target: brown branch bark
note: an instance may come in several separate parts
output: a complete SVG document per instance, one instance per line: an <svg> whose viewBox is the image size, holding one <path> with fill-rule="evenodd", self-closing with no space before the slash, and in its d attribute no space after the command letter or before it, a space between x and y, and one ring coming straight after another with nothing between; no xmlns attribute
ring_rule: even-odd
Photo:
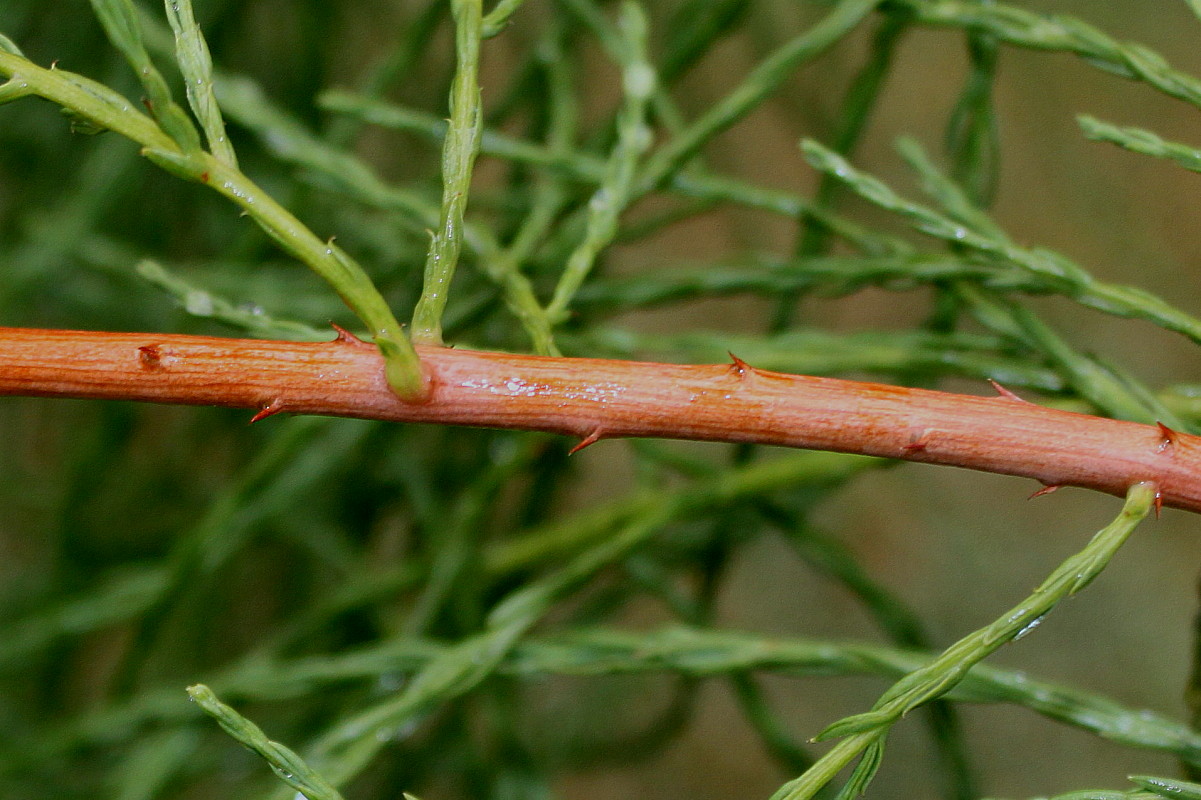
<svg viewBox="0 0 1201 800"><path fill-rule="evenodd" d="M585 445L602 438L639 436L767 444L847 452L950 465L1032 478L1048 486L1073 485L1122 496L1133 482L1154 481L1165 505L1201 512L1201 438L1168 429L1044 408L1004 393L987 397L760 371L734 358L733 364L692 366L591 359L550 358L437 348L418 348L431 388L426 403L404 403L387 388L378 349L345 333L328 343L303 343L140 333L108 333L0 328L0 395L116 399L257 409L260 417L277 412L547 431L580 437Z"/></svg>

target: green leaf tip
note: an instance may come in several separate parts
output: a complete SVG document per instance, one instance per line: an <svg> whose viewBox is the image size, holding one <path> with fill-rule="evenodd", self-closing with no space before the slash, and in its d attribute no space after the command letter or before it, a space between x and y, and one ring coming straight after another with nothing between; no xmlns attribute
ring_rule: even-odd
<svg viewBox="0 0 1201 800"><path fill-rule="evenodd" d="M1176 800L1201 800L1201 784L1174 779L1147 776L1131 775L1127 779L1144 790L1159 796Z"/></svg>
<svg viewBox="0 0 1201 800"><path fill-rule="evenodd" d="M275 774L288 785L311 800L344 800L336 788L315 771L296 753L280 743L270 740L258 726L219 700L209 687L203 684L197 684L186 688L189 697L217 722L226 733L265 760Z"/></svg>
<svg viewBox="0 0 1201 800"><path fill-rule="evenodd" d="M214 94L212 61L208 46L195 19L190 0L169 0L165 4L166 12L175 40L176 59L185 82L187 100L195 116L202 126L213 157L232 166L236 166L236 157L226 134L223 119Z"/></svg>
<svg viewBox="0 0 1201 800"><path fill-rule="evenodd" d="M0 51L6 52L17 56L24 57L23 53L17 45L8 37L0 33Z"/></svg>

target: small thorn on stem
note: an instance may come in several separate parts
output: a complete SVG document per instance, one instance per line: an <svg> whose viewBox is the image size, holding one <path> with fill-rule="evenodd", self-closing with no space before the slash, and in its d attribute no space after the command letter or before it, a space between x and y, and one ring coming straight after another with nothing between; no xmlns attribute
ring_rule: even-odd
<svg viewBox="0 0 1201 800"><path fill-rule="evenodd" d="M730 367L731 372L741 379L745 377L754 370L749 364L731 352L727 351L732 363Z"/></svg>
<svg viewBox="0 0 1201 800"><path fill-rule="evenodd" d="M252 417L248 424L253 424L273 415L277 414L285 410L283 402L278 397L269 404L263 408Z"/></svg>
<svg viewBox="0 0 1201 800"><path fill-rule="evenodd" d="M930 429L922 429L920 432L910 435L910 441L903 446L903 450L911 453L925 451L929 445L930 439Z"/></svg>
<svg viewBox="0 0 1201 800"><path fill-rule="evenodd" d="M1156 424L1159 430L1161 437L1160 443L1156 450L1156 453L1163 453L1170 447L1177 443L1178 432L1157 421Z"/></svg>
<svg viewBox="0 0 1201 800"><path fill-rule="evenodd" d="M1042 496L1050 494L1062 488L1062 484L1048 484L1029 495L1028 499L1033 499Z"/></svg>
<svg viewBox="0 0 1201 800"><path fill-rule="evenodd" d="M331 326L335 329L336 335L334 342L345 344L365 344L365 342L346 329L335 323L330 322Z"/></svg>
<svg viewBox="0 0 1201 800"><path fill-rule="evenodd" d="M579 451L599 441L603 436L603 430L598 426L570 450L567 455L573 455Z"/></svg>
<svg viewBox="0 0 1201 800"><path fill-rule="evenodd" d="M989 382L1000 397L1010 400L1026 403L1030 402L1009 390L994 380L989 379Z"/></svg>

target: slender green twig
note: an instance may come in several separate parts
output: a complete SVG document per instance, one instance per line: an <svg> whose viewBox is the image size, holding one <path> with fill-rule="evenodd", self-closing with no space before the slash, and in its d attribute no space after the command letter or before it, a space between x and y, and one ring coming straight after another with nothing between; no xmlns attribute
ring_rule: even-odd
<svg viewBox="0 0 1201 800"><path fill-rule="evenodd" d="M1003 302L1005 313L1017 324L1033 345L1047 356L1062 372L1076 391L1110 416L1152 423L1159 422L1183 431L1193 428L1147 392L1140 390L1096 361L1078 354L1055 331L1028 308L1009 302Z"/></svg>
<svg viewBox="0 0 1201 800"><path fill-rule="evenodd" d="M622 66L630 61L630 34L621 30L621 23L614 25L606 15L601 4L593 0L557 0L560 4L578 20L586 30L593 34L610 59ZM674 100L660 83L657 68L651 65L644 53L642 59L655 78L649 89L649 96L646 100L647 114L667 132L674 134L679 132L683 126L682 115ZM593 137L598 140L607 140L611 134L610 126L606 126ZM620 128L621 122L620 111L614 124ZM668 31L667 36L674 36L676 31Z"/></svg>
<svg viewBox="0 0 1201 800"><path fill-rule="evenodd" d="M541 173L537 175L529 208L517 232L505 246L498 245L481 259L481 268L505 290L505 298L510 310L522 323L531 338L536 353L547 355L561 355L554 340L550 318L536 296L530 281L522 272L522 265L544 242L571 197L563 175ZM542 67L548 95L547 147L551 152L569 153L578 127L579 107L574 92L571 68L563 50L566 31L562 25L550 29L540 46ZM483 130L480 142L486 141L489 131Z"/></svg>
<svg viewBox="0 0 1201 800"><path fill-rule="evenodd" d="M995 191L1000 161L998 124L992 100L999 50L996 39L990 34L977 31L969 33L966 41L971 68L958 100L948 120L946 132L946 149L955 163L951 173L956 183L962 186L974 205L982 208L987 206Z"/></svg>
<svg viewBox="0 0 1201 800"><path fill-rule="evenodd" d="M962 681L970 668L1007 643L1028 633L1060 602L1082 590L1100 573L1136 527L1153 509L1157 492L1154 483L1140 483L1131 487L1121 513L1112 523L1097 533L1084 549L1064 562L1026 599L991 624L961 639L923 667L907 675L886 691L871 711L843 719L829 726L818 735L817 739L843 738L808 771L785 785L773 795L774 800L801 800L812 796L855 758L862 757L840 795L849 798L860 795L878 770L888 730L908 711L944 694Z"/></svg>
<svg viewBox="0 0 1201 800"><path fill-rule="evenodd" d="M384 183L369 166L349 152L329 145L270 100L256 82L243 76L228 76L218 75L216 81L217 96L223 109L233 119L256 133L276 157L286 163L294 164L318 176L324 183L371 207L398 212L413 220L415 225L430 229L437 224L439 211L437 204L417 192ZM469 229L466 233L470 241L472 233Z"/></svg>
<svg viewBox="0 0 1201 800"><path fill-rule="evenodd" d="M1008 44L1035 49L1071 52L1097 66L1130 79L1141 81L1170 96L1201 107L1201 80L1173 69L1161 55L1141 44L1118 41L1074 16L1042 14L1017 7L998 3L984 3L973 0L899 0L905 7L913 12L916 21L928 25L963 27L987 33Z"/></svg>
<svg viewBox="0 0 1201 800"><path fill-rule="evenodd" d="M407 224L415 228L432 229L440 225L439 205L420 194L385 182L361 159L324 141L270 101L255 82L243 76L235 77L218 75L217 90L222 106L231 117L255 131L278 158L311 172L323 186L333 187L366 206L399 213ZM538 242L529 233L507 248L502 247L490 230L465 219L457 230L459 244L474 253L483 272L504 288L506 303L526 330L537 352L549 355L557 354L546 315L536 297L530 282L519 270L520 262ZM441 141L447 138L447 123L440 121L435 137Z"/></svg>
<svg viewBox="0 0 1201 800"><path fill-rule="evenodd" d="M467 204L474 162L479 150L479 141L482 125L482 109L478 79L482 25L481 0L452 0L451 6L455 21L456 71L450 94L450 118L442 156L443 195L439 224L433 235L426 262L422 294L413 313L412 336L414 341L425 344L442 344L442 315L448 299L452 280L462 248L465 209Z"/></svg>
<svg viewBox="0 0 1201 800"><path fill-rule="evenodd" d="M1108 415L1151 423L1159 421L1170 426L1187 427L1173 412L1158 402L1150 392L1140 390L1091 359L1079 354L1058 334L1042 321L1030 309L981 286L955 282L950 293L968 306L971 312L979 317L1004 321L1005 326L1012 326L1011 333L1039 352L1065 376L1066 382L1082 396ZM1003 231L968 197L963 189L937 170L914 140L902 139L898 146L903 157L921 178L923 189L937 201L943 213L956 222L981 235L998 241L1009 241Z"/></svg>
<svg viewBox="0 0 1201 800"><path fill-rule="evenodd" d="M1160 798L1178 798L1182 800L1201 800L1201 784L1184 781L1178 779L1132 775L1127 778L1146 792Z"/></svg>
<svg viewBox="0 0 1201 800"><path fill-rule="evenodd" d="M240 206L274 241L325 279L369 328L386 361L388 384L402 397L411 399L423 396L426 389L416 354L396 319L362 267L333 243L321 241L286 209L234 167L201 150L197 139L195 151L186 151L155 122L136 110L126 99L101 84L62 70L47 70L10 53L0 52L0 74L16 81L25 94L35 94L68 109L101 129L110 129L142 145L145 157L182 178L208 185ZM129 46L134 52L141 39L133 38Z"/></svg>
<svg viewBox="0 0 1201 800"><path fill-rule="evenodd" d="M883 183L855 168L842 157L815 142L807 141L801 145L805 156L817 169L836 175L858 194L881 207L907 217L919 231L936 238L1001 260L1044 280L1048 289L1062 293L1083 305L1114 315L1144 319L1201 344L1201 321L1180 311L1156 296L1134 287L1103 283L1063 256L1044 249L1029 249L1018 246L1002 234L982 232L931 209L903 198Z"/></svg>
<svg viewBox="0 0 1201 800"><path fill-rule="evenodd" d="M597 312L616 312L633 307L651 307L702 298L747 293L770 296L792 292L826 298L838 298L872 287L904 292L960 280L1005 293L1046 293L1046 284L1027 273L967 256L899 251L893 254L859 257L807 257L788 259L760 256L717 262L706 265L677 264L671 271L636 278L607 276L582 287L575 301Z"/></svg>
<svg viewBox="0 0 1201 800"><path fill-rule="evenodd" d="M1121 791L1107 790L1089 790L1075 791L1052 796L1045 800L1165 800L1201 800L1201 784L1192 783L1173 778L1169 778L1131 775L1127 778L1139 788Z"/></svg>
<svg viewBox="0 0 1201 800"><path fill-rule="evenodd" d="M933 655L916 650L834 641L768 638L753 633L690 627L669 627L646 632L604 628L581 628L526 639L517 644L497 669L498 674L525 680L554 676L581 678L665 672L702 678L715 678L759 671L793 677L875 676L898 679L928 664ZM1012 704L1112 742L1176 756L1191 764L1201 764L1201 735L1185 724L1148 710L1129 707L1104 697L1035 679L1025 672L980 663L972 667L946 697L959 702ZM373 681L381 675L415 672L446 652L451 645L420 637L399 636L363 648L299 658L261 657L245 659L208 680L222 696L241 702L290 701L347 681ZM75 747L113 737L126 738L147 725L191 718L190 709L179 703L175 686L141 692L126 703L113 705L72 722L53 737L65 747Z"/></svg>
<svg viewBox="0 0 1201 800"><path fill-rule="evenodd" d="M187 312L194 316L218 320L264 338L280 338L303 341L320 341L328 338L328 332L297 321L276 318L266 313L261 307L235 304L226 298L192 284L155 261L144 260L136 263L135 270L140 277L174 297Z"/></svg>
<svg viewBox="0 0 1201 800"><path fill-rule="evenodd" d="M888 13L880 22L874 33L869 57L856 76L843 101L839 119L831 140L832 149L845 156L850 156L866 128L892 66L894 53L909 25L909 13ZM796 251L800 256L814 256L825 252L830 232L818 219L806 214L804 218L807 222ZM833 207L835 189L842 185L834 176L824 172L813 198L814 207L827 211Z"/></svg>
<svg viewBox="0 0 1201 800"><path fill-rule="evenodd" d="M510 594L489 613L486 631L457 643L425 666L403 692L338 724L320 738L314 749L317 761L336 784L344 783L362 770L397 729L424 716L430 709L462 695L496 672L503 659L529 630L560 600L594 575L603 567L624 556L671 520L678 509L672 506L661 506L569 562L561 569Z"/></svg>
<svg viewBox="0 0 1201 800"><path fill-rule="evenodd" d="M827 16L805 33L788 42L760 63L738 87L648 159L636 194L643 194L662 185L673 175L714 136L728 128L755 108L801 64L818 56L860 23L879 4L879 0L841 0Z"/></svg>
<svg viewBox="0 0 1201 800"><path fill-rule="evenodd" d="M844 155L851 155L864 132L891 70L895 51L909 27L908 13L887 13L874 31L869 57L857 74L845 97L831 142L834 150ZM815 256L823 254L828 250L834 231L824 223L833 209L841 182L829 174L823 174L813 197L813 209L824 213L806 213L801 216L801 234L796 246L798 256ZM777 302L772 328L778 331L787 325L795 312L800 293L792 291L782 295Z"/></svg>
<svg viewBox="0 0 1201 800"><path fill-rule="evenodd" d="M1077 120L1085 136L1091 140L1108 142L1131 151L1172 161L1190 171L1201 172L1201 150L1182 144L1168 141L1149 131L1137 128L1116 126L1086 115L1080 115Z"/></svg>
<svg viewBox="0 0 1201 800"><path fill-rule="evenodd" d="M664 43L658 65L661 83L670 84L683 75L720 41L738 32L742 23L749 15L749 5L741 0L688 0L676 8L667 26L669 39Z"/></svg>
<svg viewBox="0 0 1201 800"><path fill-rule="evenodd" d="M806 199L795 193L757 186L738 179L691 170L676 173L669 179L666 188L680 195L714 203L730 203L791 218L807 213L828 229L861 251L877 255L894 251L898 241L854 222L823 212ZM481 137L481 152L511 162L542 167L575 179L598 185L604 180L605 160L588 153L547 147L518 139L486 128ZM446 122L435 115L359 95L331 90L319 96L319 103L325 108L384 127L411 132L433 140L440 140L445 136Z"/></svg>
<svg viewBox="0 0 1201 800"><path fill-rule="evenodd" d="M836 580L858 598L877 626L888 635L892 643L903 648L928 650L931 645L920 617L898 596L872 577L856 559L850 549L835 538L826 535L781 503L765 502L761 510L806 562ZM959 711L948 699L938 699L926 705L922 710L931 738L937 749L947 789L947 798L973 798L977 795ZM805 772L812 764L796 772Z"/></svg>
<svg viewBox="0 0 1201 800"><path fill-rule="evenodd" d="M623 35L622 48L624 55L622 63L624 101L618 120L618 138L609 159L604 178L589 202L589 209L584 237L569 258L547 309L548 316L553 320L561 320L566 313L569 304L590 271L598 254L616 235L619 217L630 201L640 157L650 145L651 134L645 121L646 105L654 90L656 78L646 54L647 22L640 6L633 2L625 2L622 6L621 31Z"/></svg>
<svg viewBox="0 0 1201 800"><path fill-rule="evenodd" d="M208 686L199 684L187 688L188 695L233 738L263 758L279 778L309 800L341 800L343 795L294 752L285 746L269 739L259 727L219 700Z"/></svg>
<svg viewBox="0 0 1201 800"><path fill-rule="evenodd" d="M538 553L561 537L568 537L576 554L563 567L511 593L490 612L485 631L462 641L428 663L401 694L340 723L317 742L314 753L336 784L355 774L373 757L393 730L421 717L435 705L460 696L497 670L505 656L552 606L595 575L598 570L629 553L671 521L701 505L706 505L760 490L790 473L794 481L800 474L841 475L861 468L866 462L837 458L831 462L810 453L809 457L787 464L780 461L759 465L706 483L703 490L675 494L647 493L646 501L637 505L632 515L620 517L614 522L611 515L601 515L600 527L576 524L555 529L561 532L538 536L536 541L517 542L500 563L508 563L509 559L538 557Z"/></svg>
<svg viewBox="0 0 1201 800"><path fill-rule="evenodd" d="M210 151L214 157L232 167L237 167L236 156L226 134L224 123L213 89L212 61L208 46L194 17L191 0L166 0L165 7L175 39L177 61L184 79L189 104L196 118L202 125Z"/></svg>
<svg viewBox="0 0 1201 800"><path fill-rule="evenodd" d="M186 113L175 103L165 80L152 61L145 47L141 25L131 0L91 0L93 9L111 42L130 64L147 94L147 105L159 125L181 152L181 157L193 159L188 166L197 173L201 170L200 157L203 153L199 135Z"/></svg>
<svg viewBox="0 0 1201 800"><path fill-rule="evenodd" d="M435 2L427 4L404 29L398 42L392 46L380 62L368 71L359 84L359 91L373 98L380 98L390 86L402 79L410 76L422 59L432 51L437 41L435 33L444 16L448 13L447 4ZM344 118L332 120L326 140L330 145L345 147L362 126L358 121Z"/></svg>

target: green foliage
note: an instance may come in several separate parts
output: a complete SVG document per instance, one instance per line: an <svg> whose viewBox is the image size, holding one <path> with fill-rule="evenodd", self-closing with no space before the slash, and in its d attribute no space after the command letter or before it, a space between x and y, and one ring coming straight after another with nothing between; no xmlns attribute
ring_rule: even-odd
<svg viewBox="0 0 1201 800"><path fill-rule="evenodd" d="M1165 102L1201 105L1201 83L1146 46L1124 42L1075 17L973 0L603 3L595 0L385 3L92 0L93 19L67 3L11 0L0 5L0 316L4 324L321 339L331 319L377 342L398 393L420 392L416 355L396 316L411 313L414 341L555 354L719 361L730 351L763 368L934 386L991 379L1071 409L1201 431L1197 388L1174 385L1089 340L1081 321L1112 318L1192 349L1201 339L1195 305L1132 269L1114 277L1082 266L1088 258L1030 244L1001 205L1012 188L1006 139L1001 64L1043 51L1080 57L1082 85L1113 86L1115 74ZM903 784L954 799L991 790L963 704L1003 704L1145 756L1161 754L1201 771L1201 733L1129 695L1070 688L982 662L1096 577L1154 502L1147 486L1133 486L1124 511L1075 557L1037 550L1041 587L1006 613L1027 582L947 619L856 530L827 534L825 520L866 481L892 478L874 458L753 448L609 442L568 459L571 443L542 434L407 427L347 420L274 418L247 429L245 415L222 411L6 399L0 406L0 548L0 795L15 798L122 797L551 797L580 795L581 776L602 766L616 775L685 741L721 686L732 701L720 731L738 730L762 759L762 797L850 796ZM922 74L920 98L944 90L948 111L922 107L945 131L941 150L883 122L908 50L964 47L953 81ZM798 683L823 698L834 677L868 678L878 698L814 723L776 699L776 688ZM1078 116L1084 136L1197 171L1198 151L1146 130ZM768 570L781 560L804 565L808 582L788 585L815 613L796 623L763 585L736 596L739 570ZM883 296L912 310L874 330L822 324L834 308ZM1071 792L1061 798L1201 797L1199 787L1176 778L1130 776L1135 789ZM889 772L916 711L932 746L905 779ZM773 610L771 630L741 630L744 609ZM872 149L874 135L896 140L903 167ZM878 633L843 626L852 606ZM806 631L833 617L839 640ZM1037 736L1007 745L1040 758ZM1096 111L1085 94L1061 118ZM654 796L710 796L659 784ZM1076 527L1048 520L1028 538ZM1136 655L1145 663L1165 658L1159 643ZM838 600L819 604L817 583L833 586ZM886 499L865 503L898 525ZM1136 771L1166 772L1162 757Z"/></svg>

